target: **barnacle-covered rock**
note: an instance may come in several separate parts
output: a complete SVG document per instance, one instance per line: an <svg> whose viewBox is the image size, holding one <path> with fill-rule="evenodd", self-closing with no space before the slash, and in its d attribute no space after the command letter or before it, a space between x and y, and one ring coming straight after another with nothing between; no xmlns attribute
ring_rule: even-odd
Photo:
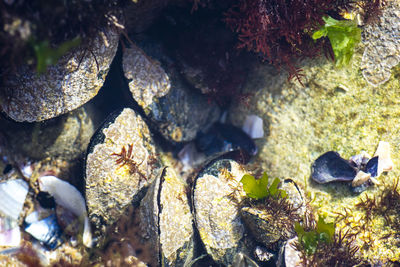
<svg viewBox="0 0 400 267"><path fill-rule="evenodd" d="M85 103L95 96L103 84L111 63L115 55L118 45L119 35L115 30L109 29L103 29L93 41L90 47L81 46L64 55L56 64L48 67L47 72L40 75L24 66L15 75L9 76L5 82L1 91L5 92L4 101L0 102L1 108L8 116L14 120L31 122L36 121L40 121L52 118L77 108Z"/></svg>
<svg viewBox="0 0 400 267"><path fill-rule="evenodd" d="M391 75L391 69L400 63L400 41L399 37L400 33L400 5L398 1L387 1L381 15L377 18L377 22L366 26L363 30L363 38L367 45L362 58L362 73L367 82L373 86L378 86L389 80Z"/></svg>
<svg viewBox="0 0 400 267"><path fill-rule="evenodd" d="M107 226L116 221L123 212L125 207L133 201L138 201L141 197L142 188L148 185L155 177L158 165L158 160L156 156L156 149L147 126L141 118L131 109L126 108L111 115L93 137L89 145L86 160L85 172L86 176L86 195L89 217L97 230L104 232Z"/></svg>
<svg viewBox="0 0 400 267"><path fill-rule="evenodd" d="M193 218L191 213L187 194L186 185L182 179L178 176L171 167L167 167L162 170L160 174L149 189L146 195L141 202L140 211L140 226L142 230L143 238L149 240L153 249L153 255L158 258L157 262L162 266L184 266L190 262L194 256L194 251Z"/></svg>
<svg viewBox="0 0 400 267"><path fill-rule="evenodd" d="M145 52L137 47L133 47L125 51L123 55L123 67L125 76L129 81L130 90L134 99L144 110L154 128L159 131L168 140L172 142L183 142L193 140L196 136L197 132L207 127L219 119L220 111L216 104L200 94L189 88L173 65L173 61L165 55L164 49L148 40L140 46Z"/></svg>
<svg viewBox="0 0 400 267"><path fill-rule="evenodd" d="M245 235L245 227L240 217L238 209L238 205L244 196L244 192L239 182L245 173L245 171L241 165L230 159L222 159L212 161L199 173L194 182L193 193L193 203L195 215L195 222L202 241L208 253L216 262L227 265L232 264L237 253L241 252L247 255L251 255L252 243Z"/></svg>
<svg viewBox="0 0 400 267"><path fill-rule="evenodd" d="M13 148L13 154L27 156L33 159L41 160L47 157L57 157L61 159L70 161L83 156L90 139L94 132L93 120L88 111L88 107L86 105L69 113L45 122L37 122L29 124L23 124L0 119L0 123L4 124L4 134L7 139L8 145Z"/></svg>

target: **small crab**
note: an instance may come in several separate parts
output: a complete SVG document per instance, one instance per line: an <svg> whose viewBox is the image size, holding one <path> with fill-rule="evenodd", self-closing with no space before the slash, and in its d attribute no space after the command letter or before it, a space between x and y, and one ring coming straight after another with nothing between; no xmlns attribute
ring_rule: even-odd
<svg viewBox="0 0 400 267"><path fill-rule="evenodd" d="M123 146L120 153L112 153L111 156L115 156L118 157L115 162L115 163L121 167L128 164L129 170L131 174L136 173L140 176L140 180L144 180L147 181L148 179L145 174L139 171L139 166L143 163L144 159L139 163L138 163L132 158L133 146L132 144L128 144L128 150L126 150L125 146Z"/></svg>

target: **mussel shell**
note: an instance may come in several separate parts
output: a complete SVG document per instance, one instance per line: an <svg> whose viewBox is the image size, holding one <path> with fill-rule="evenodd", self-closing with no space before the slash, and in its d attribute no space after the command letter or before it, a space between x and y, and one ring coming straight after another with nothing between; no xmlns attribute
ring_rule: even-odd
<svg viewBox="0 0 400 267"><path fill-rule="evenodd" d="M141 219L140 226L142 230L143 237L149 241L158 260L161 266L182 266L190 262L193 258L194 241L193 220L188 199L186 192L186 186L182 179L169 167L165 167L150 187L140 205L140 213Z"/></svg>
<svg viewBox="0 0 400 267"><path fill-rule="evenodd" d="M378 175L378 158L380 157L376 156L372 158L368 161L368 162L365 167L366 172L371 174L371 177L377 177Z"/></svg>
<svg viewBox="0 0 400 267"><path fill-rule="evenodd" d="M95 229L95 235L103 237L108 227L118 220L128 206L132 203L138 203L143 196L147 187L155 178L158 168L160 164L156 152L156 148L149 130L143 119L133 109L127 108L115 112L108 117L92 138L88 148L85 164L86 197L89 216L91 222Z"/></svg>
<svg viewBox="0 0 400 267"><path fill-rule="evenodd" d="M202 151L207 155L211 155L220 152L225 152L233 150L241 149L246 152L250 155L255 155L257 152L257 148L254 142L248 134L247 134L241 129L233 125L218 122L213 124L209 130L205 133L199 132L195 140L197 148Z"/></svg>
<svg viewBox="0 0 400 267"><path fill-rule="evenodd" d="M195 223L201 239L208 254L218 263L225 265L232 265L238 253L243 253L250 256L253 246L252 241L247 239L245 235L245 228L238 211L238 206L244 194L239 182L245 173L241 165L234 161L229 159L219 159L210 162L195 178L193 190L193 207L195 214Z"/></svg>
<svg viewBox="0 0 400 267"><path fill-rule="evenodd" d="M48 217L42 220L33 223L26 227L25 231L41 242L45 246L52 250L58 247L62 243L61 234L61 230L57 222L56 214L53 214Z"/></svg>
<svg viewBox="0 0 400 267"><path fill-rule="evenodd" d="M349 162L339 156L338 152L330 151L325 153L316 159L312 166L312 172L311 176L314 181L321 184L336 181L351 181L356 177L357 171Z"/></svg>

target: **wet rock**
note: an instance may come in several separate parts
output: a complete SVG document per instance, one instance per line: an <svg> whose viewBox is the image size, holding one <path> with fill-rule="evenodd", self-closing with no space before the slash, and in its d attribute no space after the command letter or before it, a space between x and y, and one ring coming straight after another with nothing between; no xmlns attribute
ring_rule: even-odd
<svg viewBox="0 0 400 267"><path fill-rule="evenodd" d="M131 48L128 48L123 51L123 68L125 77L129 80L129 88L132 94L132 96L141 107L145 109L154 101L158 98L163 96L169 92L171 85L169 78L161 66L160 62L147 56L143 50L136 46L132 46Z"/></svg>
<svg viewBox="0 0 400 267"><path fill-rule="evenodd" d="M155 177L159 164L156 155L156 149L147 126L141 118L133 110L126 108L109 116L101 127L92 138L88 148L85 170L86 180L86 197L90 222L96 227L96 234L103 233L109 225L116 221L123 212L126 206L132 202L140 200L144 193L142 189L148 185Z"/></svg>
<svg viewBox="0 0 400 267"><path fill-rule="evenodd" d="M257 167L267 172L270 177L289 177L309 191L314 200L310 204L319 214L326 214L328 219L334 221L338 211L351 210L354 215L354 225L359 225L359 218L366 214L354 209L354 205L367 195L371 198L378 197L384 188L382 184L359 195L354 194L349 190L350 182L325 184L309 183L312 171L310 167L319 156L327 151L334 150L346 159L364 149L372 156L378 140L384 140L392 145L391 159L395 164L400 158L398 142L399 130L392 125L399 125L398 104L400 97L398 74L398 67L392 69L393 74L388 81L380 85L378 89L367 83L362 75L361 64L364 48L368 44L368 40L364 40L356 50L350 64L340 69L335 68L334 63L322 57L302 61L301 66L303 76L301 85L295 79L289 80L285 72L278 72L270 66L256 63L251 67L246 81L243 87L243 94L249 94L247 106L237 102L230 106L229 119L235 125L242 125L247 115L254 114L262 118L266 137L257 142L259 153L257 157ZM371 230L365 234L376 240L367 250L362 250L363 256L370 260L390 261L400 254L400 248L395 245L395 238L389 238L391 241L378 241L384 237L384 227L378 223L373 223ZM385 181L386 185L394 183L400 172L395 169L380 179ZM369 242L359 235L356 239L358 243ZM342 227L346 230L351 228L343 223ZM391 31L386 32L391 35Z"/></svg>
<svg viewBox="0 0 400 267"><path fill-rule="evenodd" d="M65 115L48 121L29 124L14 123L10 121L0 121L5 127L4 133L8 142L8 146L12 147L15 155L17 154L29 157L33 159L41 160L47 157L58 157L69 161L81 157L84 153L91 137L94 132L93 122L87 106L77 109Z"/></svg>
<svg viewBox="0 0 400 267"><path fill-rule="evenodd" d="M399 38L400 34L400 6L398 1L388 1L384 6L382 14L377 18L377 22L367 26L363 30L363 40L367 45L365 48L362 60L362 73L367 82L373 86L378 86L389 80L391 75L391 69L400 63L400 56L398 52L400 49L400 42Z"/></svg>
<svg viewBox="0 0 400 267"><path fill-rule="evenodd" d="M159 259L157 261L163 266L184 266L190 262L194 256L193 218L191 213L187 194L186 185L181 178L174 171L171 167L165 167L149 189L146 195L141 202L140 213L142 234L151 244L153 255Z"/></svg>
<svg viewBox="0 0 400 267"><path fill-rule="evenodd" d="M178 71L174 68L172 60L165 55L165 51L158 45L153 44L147 40L142 46L147 55L137 48L131 48L126 51L123 56L123 63L125 76L129 81L129 86L135 100L144 110L153 126L157 130L168 140L172 142L183 142L193 140L196 136L197 132L204 129L219 119L220 111L215 103L208 101L206 97L190 89L181 77ZM142 70L142 65L145 70Z"/></svg>
<svg viewBox="0 0 400 267"><path fill-rule="evenodd" d="M251 255L252 246L251 242L245 236L245 227L240 217L238 210L238 205L245 193L240 187L239 182L245 173L243 167L235 161L228 159L219 159L209 163L198 175L195 179L193 190L193 203L195 215L195 222L202 241L208 253L217 262L225 265L229 265L233 263L235 255L241 252L247 255Z"/></svg>
<svg viewBox="0 0 400 267"><path fill-rule="evenodd" d="M23 66L16 74L9 77L5 82L1 91L5 92L5 101L0 102L2 109L12 120L30 122L41 121L55 117L77 108L85 103L95 96L103 84L111 63L117 50L119 35L113 30L107 29L99 32L99 34L93 41L89 48L81 47L75 49L68 53L59 60L57 64L48 67L47 72L39 75Z"/></svg>
<svg viewBox="0 0 400 267"><path fill-rule="evenodd" d="M326 183L334 181L351 181L355 178L357 174L357 170L351 166L349 162L339 156L338 152L330 151L325 153L316 159L312 166L312 172L311 176L313 180L319 183Z"/></svg>

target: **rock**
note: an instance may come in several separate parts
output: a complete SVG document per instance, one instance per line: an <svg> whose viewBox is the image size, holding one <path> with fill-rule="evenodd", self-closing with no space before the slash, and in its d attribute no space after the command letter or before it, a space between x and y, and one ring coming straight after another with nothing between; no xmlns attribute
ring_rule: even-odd
<svg viewBox="0 0 400 267"><path fill-rule="evenodd" d="M12 120L30 122L47 120L68 112L79 107L94 97L102 86L118 47L119 35L113 29L107 29L99 32L99 34L93 41L89 48L81 46L69 52L60 59L57 64L48 67L47 72L40 75L24 66L19 69L15 75L8 76L1 91L5 92L5 101L1 101L1 108Z"/></svg>
<svg viewBox="0 0 400 267"><path fill-rule="evenodd" d="M243 189L239 187L239 182L245 173L241 165L232 160L223 158L211 162L198 174L194 181L193 194L193 202L195 217L195 221L199 234L208 254L217 262L224 265L229 265L233 263L235 256L240 252L246 255L251 255L252 247L251 241L247 240L245 233L245 227L239 215L237 206L244 195Z"/></svg>
<svg viewBox="0 0 400 267"><path fill-rule="evenodd" d="M143 189L154 180L159 166L158 160L156 156L156 149L147 126L141 118L133 110L126 108L109 116L103 125L92 138L88 148L85 171L86 179L86 196L89 218L97 230L95 234L104 233L107 227L118 219L124 211L125 207L134 201L139 201L143 194Z"/></svg>
<svg viewBox="0 0 400 267"><path fill-rule="evenodd" d="M58 157L68 161L76 159L83 156L90 139L94 132L94 128L91 115L88 111L87 106L77 109L65 115L55 118L50 121L27 124L15 123L11 121L1 121L5 124L4 134L8 142L8 146L12 147L15 155L17 154L29 157L36 160L41 160L47 157L53 158Z"/></svg>
<svg viewBox="0 0 400 267"><path fill-rule="evenodd" d="M165 51L158 45L156 45L147 40L142 46L147 55L141 49L134 47L126 50L123 55L123 64L125 76L129 81L129 87L133 97L138 104L143 108L151 123L154 129L158 130L166 139L172 142L184 142L193 140L196 136L197 132L206 128L219 119L220 111L214 102L208 101L206 97L190 89L184 81L172 63L173 61L165 55ZM146 71L141 71L143 67Z"/></svg>
<svg viewBox="0 0 400 267"><path fill-rule="evenodd" d="M129 88L135 101L143 108L146 109L152 102L168 93L171 87L170 79L161 66L160 62L147 56L143 50L136 46L132 46L132 48L128 48L124 50L123 63L123 68L125 76L129 82Z"/></svg>
<svg viewBox="0 0 400 267"><path fill-rule="evenodd" d="M365 46L370 42L365 39L356 49L350 64L340 69L336 68L333 62L323 57L301 61L303 86L293 79L289 81L286 73L277 71L267 64L255 63L249 72L243 93L251 93L248 107L236 102L230 108L229 119L235 125L242 125L247 115L254 114L263 119L266 136L263 140L256 142L260 152L255 159L258 168L266 172L271 177L290 177L308 191L313 200L310 204L315 210L315 212L325 216L330 221L335 221L339 213L346 214L347 223L341 223L337 226L354 233L352 229L360 225L360 218L364 218L366 212L355 209L354 205L367 197L371 199L379 197L385 185L377 185L360 194L354 194L349 188L349 183L337 183L325 184L311 183L312 164L319 156L327 151L337 151L346 160L364 150L372 156L378 140L384 140L392 145L391 158L394 163L400 160L400 152L398 138L400 131L392 125L400 125L398 106L400 99L400 83L398 77L399 72L397 67L392 69L393 74L389 80L376 88L365 81L362 72L362 59ZM362 256L368 260L375 262L379 261L386 262L396 259L400 253L394 237L382 240L385 231L395 233L396 229L384 226L377 222L382 219L378 216L366 231L356 237L356 244L369 244L367 237L374 241L367 250L362 250ZM396 178L400 176L400 170L395 169L381 177L378 181L384 181L386 187L394 186ZM386 31L387 38L393 38L393 31ZM350 211L347 215L345 210Z"/></svg>
<svg viewBox="0 0 400 267"><path fill-rule="evenodd" d="M363 76L370 85L376 87L384 83L390 79L391 75L391 69L400 63L400 56L398 51L400 51L400 26L400 5L398 1L386 1L382 14L380 14L377 22L366 26L363 30L363 41L367 44L363 54L361 66Z"/></svg>
<svg viewBox="0 0 400 267"><path fill-rule="evenodd" d="M141 220L140 225L143 238L150 241L154 256L158 258L158 262L163 266L186 266L194 257L194 242L193 219L190 209L186 186L182 179L177 175L171 167L167 167L162 170L160 174L149 189L146 195L141 202L140 209L140 216Z"/></svg>

